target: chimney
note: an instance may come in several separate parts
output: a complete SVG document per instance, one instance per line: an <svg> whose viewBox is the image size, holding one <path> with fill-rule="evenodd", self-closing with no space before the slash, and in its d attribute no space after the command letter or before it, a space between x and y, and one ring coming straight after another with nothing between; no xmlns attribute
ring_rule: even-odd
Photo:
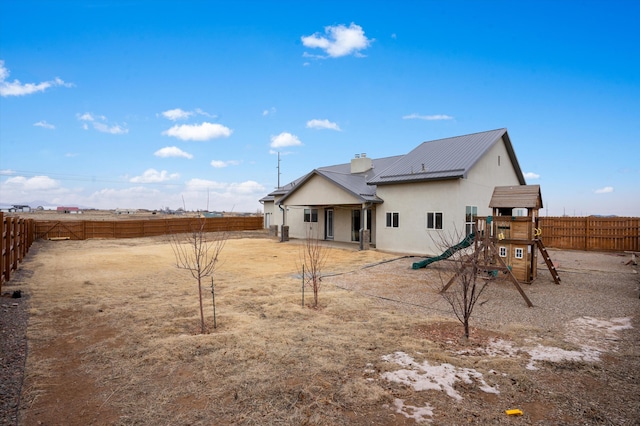
<svg viewBox="0 0 640 426"><path fill-rule="evenodd" d="M371 159L366 156L366 153L362 153L360 154L356 154L354 158L351 161L351 174L358 173L363 173L369 170L373 167Z"/></svg>

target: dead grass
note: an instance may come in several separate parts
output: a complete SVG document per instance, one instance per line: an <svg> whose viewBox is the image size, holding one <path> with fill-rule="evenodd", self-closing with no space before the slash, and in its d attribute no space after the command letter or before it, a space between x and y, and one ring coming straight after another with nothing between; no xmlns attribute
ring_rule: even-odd
<svg viewBox="0 0 640 426"><path fill-rule="evenodd" d="M266 239L234 239L227 241L215 279L218 327L214 332L210 293L206 298L205 314L211 334L199 335L197 287L190 275L176 268L170 245L161 239L36 242L36 254L23 265L34 273L24 284L31 297L31 315L28 335L30 348L21 411L21 424L97 424L291 424L414 424L414 420L397 413L393 407L397 397L417 407L430 402L444 425L452 421L451 403L462 417L471 416L472 422L500 424L504 419L504 412L521 394L537 388L520 360L487 357L480 354L456 355L453 349L480 347L490 339L523 332L527 327L514 325L494 332L473 328L471 341L465 344L458 339L462 331L435 292L428 292L434 311L403 309L415 302L408 296L400 310L379 297L367 297L367 291L398 300L407 295L384 283L394 275L369 283L368 290L352 287L360 278L356 272L323 282L319 310L301 306L300 279L298 275L299 246ZM380 379L381 373L398 368L381 358L398 350L413 355L417 362L447 363L481 372L489 383L501 389L501 395L486 395L465 382L456 385L461 393L474 402L463 407L442 393L425 395L410 388ZM324 273L348 273L369 265L394 259L397 255L371 251L333 249L329 253ZM401 288L413 283L399 282Z"/></svg>
<svg viewBox="0 0 640 426"><path fill-rule="evenodd" d="M215 277L218 327L212 334L196 335L198 319L196 288L190 277L173 267L171 247L159 240L141 241L135 245L93 241L42 242L36 260L40 264L30 282L32 310L29 338L33 346L27 367L26 406L44 405L68 391L51 381L67 359L48 348L64 345L76 349L80 364L73 367L74 373L95 384L94 407L113 413L121 424L159 423L170 424L208 422L262 424L266 415L275 421L291 424L316 423L345 423L344 411L368 418L390 414L380 409L390 396L362 378L365 363L375 361L400 339L410 341L408 350L425 350L427 343L408 340L412 321L374 309L369 299L326 285L320 294L321 309L301 308L300 282L296 277L297 245L282 245L272 240L229 240L222 256L222 267ZM390 258L388 254L333 249L329 255L326 272L341 272ZM24 410L24 422L52 421L44 411ZM210 329L212 313L209 297L207 315ZM89 417L81 417L77 424L84 423Z"/></svg>

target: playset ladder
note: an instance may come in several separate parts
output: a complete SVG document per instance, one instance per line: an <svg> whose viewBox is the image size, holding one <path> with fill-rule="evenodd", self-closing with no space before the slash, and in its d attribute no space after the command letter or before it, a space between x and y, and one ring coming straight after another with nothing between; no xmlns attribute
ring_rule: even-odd
<svg viewBox="0 0 640 426"><path fill-rule="evenodd" d="M552 262L548 253L544 245L540 239L536 239L536 243L541 253L550 272L556 284L560 284L561 280L555 267Z"/></svg>

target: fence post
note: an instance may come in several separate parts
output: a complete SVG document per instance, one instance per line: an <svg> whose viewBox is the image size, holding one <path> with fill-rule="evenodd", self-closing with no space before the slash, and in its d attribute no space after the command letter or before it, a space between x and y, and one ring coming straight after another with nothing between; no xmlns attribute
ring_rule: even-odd
<svg viewBox="0 0 640 426"><path fill-rule="evenodd" d="M9 216L4 219L3 224L3 259L4 277L6 282L10 281L12 263L11 259L12 253L12 244L11 240L12 232L12 218Z"/></svg>
<svg viewBox="0 0 640 426"><path fill-rule="evenodd" d="M0 295L2 290L2 283L6 280L8 280L5 273L5 266L6 242L5 240L6 230L4 214L0 211Z"/></svg>

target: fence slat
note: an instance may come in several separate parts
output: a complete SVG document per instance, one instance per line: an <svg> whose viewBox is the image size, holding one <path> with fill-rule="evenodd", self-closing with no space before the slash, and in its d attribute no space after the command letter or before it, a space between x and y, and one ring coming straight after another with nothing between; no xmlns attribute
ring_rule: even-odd
<svg viewBox="0 0 640 426"><path fill-rule="evenodd" d="M139 220L91 221L35 221L35 230L36 238L67 238L72 240L95 239L137 238L191 232L194 228L199 226L201 220L205 220L205 232L257 230L263 228L263 219L259 216L245 217L197 218L182 218Z"/></svg>
<svg viewBox="0 0 640 426"><path fill-rule="evenodd" d="M595 251L640 251L640 217L604 217L590 216L588 217L539 217L539 226L542 231L542 239L546 247L565 249Z"/></svg>
<svg viewBox="0 0 640 426"><path fill-rule="evenodd" d="M4 216L4 213L0 212L0 249L0 294L2 290L2 285L10 280L13 270L16 270L25 257L34 239L34 228L32 219L25 219L18 217Z"/></svg>

